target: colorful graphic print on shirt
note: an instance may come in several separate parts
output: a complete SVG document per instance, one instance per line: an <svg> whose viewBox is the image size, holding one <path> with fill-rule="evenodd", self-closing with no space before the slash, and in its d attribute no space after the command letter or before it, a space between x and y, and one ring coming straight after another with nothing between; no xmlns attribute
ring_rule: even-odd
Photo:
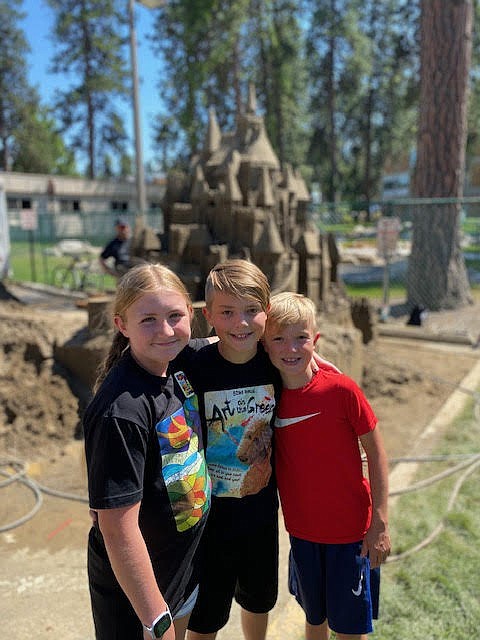
<svg viewBox="0 0 480 640"><path fill-rule="evenodd" d="M211 486L203 453L199 449L199 440L196 432L190 426L194 424L198 426L196 431L200 432L198 402L197 395L186 398L185 405L171 416L163 420L156 425L156 429L162 458L162 469L165 483L175 519L177 530L181 532L195 526L208 510L210 502Z"/></svg>
<svg viewBox="0 0 480 640"><path fill-rule="evenodd" d="M241 497L257 493L268 484L271 474L271 444L272 432L270 424L275 404L273 384L241 388L211 391L204 394L206 423L208 427L208 443L207 458L208 468L212 482L214 495L221 497Z"/></svg>

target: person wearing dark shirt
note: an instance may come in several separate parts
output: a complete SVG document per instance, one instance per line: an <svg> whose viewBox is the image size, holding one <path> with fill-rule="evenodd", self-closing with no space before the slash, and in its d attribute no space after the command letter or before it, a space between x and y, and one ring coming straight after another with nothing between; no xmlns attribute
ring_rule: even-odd
<svg viewBox="0 0 480 640"><path fill-rule="evenodd" d="M103 271L115 277L119 277L124 274L127 270L133 266L130 255L131 249L131 228L126 219L122 218L118 218L115 223L116 236L106 245L99 257L99 261ZM111 257L114 261L114 267L108 262Z"/></svg>
<svg viewBox="0 0 480 640"><path fill-rule="evenodd" d="M209 510L211 485L206 466L197 397L185 370L195 351L208 343L209 339L191 340L190 323L193 311L187 291L176 275L163 265L143 264L132 268L119 280L113 310L116 332L98 377L94 397L86 410L83 421L90 507L95 515L88 542L88 571L92 610L97 640L143 640L162 637L166 640L182 640L198 592L199 574L197 550Z"/></svg>

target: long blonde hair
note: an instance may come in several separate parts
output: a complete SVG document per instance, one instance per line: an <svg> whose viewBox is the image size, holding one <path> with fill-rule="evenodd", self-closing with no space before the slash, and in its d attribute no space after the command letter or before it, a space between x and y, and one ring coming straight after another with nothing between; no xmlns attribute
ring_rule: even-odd
<svg viewBox="0 0 480 640"><path fill-rule="evenodd" d="M183 296L192 314L192 303L188 292L184 284L176 274L164 265L147 263L135 266L124 274L118 283L115 296L112 305L112 317L119 316L124 320L127 309L139 298L146 293L150 293L162 289L179 293ZM109 351L99 366L97 377L94 387L95 394L108 373L120 358L123 352L129 346L129 339L116 329Z"/></svg>

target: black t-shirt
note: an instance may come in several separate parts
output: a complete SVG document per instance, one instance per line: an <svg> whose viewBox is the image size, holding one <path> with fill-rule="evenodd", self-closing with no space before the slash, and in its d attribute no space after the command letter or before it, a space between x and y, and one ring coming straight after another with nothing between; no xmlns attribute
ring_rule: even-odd
<svg viewBox="0 0 480 640"><path fill-rule="evenodd" d="M261 526L277 517L278 503L274 475L272 471L272 423L273 413L281 392L280 376L260 344L254 358L243 364L234 364L224 359L219 353L218 344L214 343L201 349L191 361L194 365L190 373L194 387L198 395L202 426L207 444L207 462L212 484L212 507L209 519L209 526L217 525L225 537L237 536L257 525Z"/></svg>
<svg viewBox="0 0 480 640"><path fill-rule="evenodd" d="M95 510L129 506L141 501L139 524L149 552L160 589L174 614L181 606L198 582L195 554L209 512L211 487L206 467L197 398L185 373L185 365L191 359L195 346L204 345L203 341L192 341L170 365L167 377L154 376L138 365L128 350L110 372L85 412L84 425L90 507ZM100 531L96 529L97 540L103 544Z"/></svg>
<svg viewBox="0 0 480 640"><path fill-rule="evenodd" d="M119 238L114 238L105 247L100 255L102 259L106 260L110 257L113 257L115 262L115 266L121 265L125 266L129 266L130 260L131 239L122 240Z"/></svg>

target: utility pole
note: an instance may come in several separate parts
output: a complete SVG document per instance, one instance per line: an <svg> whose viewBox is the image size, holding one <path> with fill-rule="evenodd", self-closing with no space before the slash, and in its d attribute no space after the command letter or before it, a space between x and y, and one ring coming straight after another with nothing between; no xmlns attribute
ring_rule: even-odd
<svg viewBox="0 0 480 640"><path fill-rule="evenodd" d="M132 92L134 127L135 151L136 180L137 196L137 216L144 216L147 209L145 180L143 162L143 150L141 128L141 120L139 102L139 84L137 58L137 44L135 22L135 0L129 0L129 16L130 38L131 65L132 81Z"/></svg>

